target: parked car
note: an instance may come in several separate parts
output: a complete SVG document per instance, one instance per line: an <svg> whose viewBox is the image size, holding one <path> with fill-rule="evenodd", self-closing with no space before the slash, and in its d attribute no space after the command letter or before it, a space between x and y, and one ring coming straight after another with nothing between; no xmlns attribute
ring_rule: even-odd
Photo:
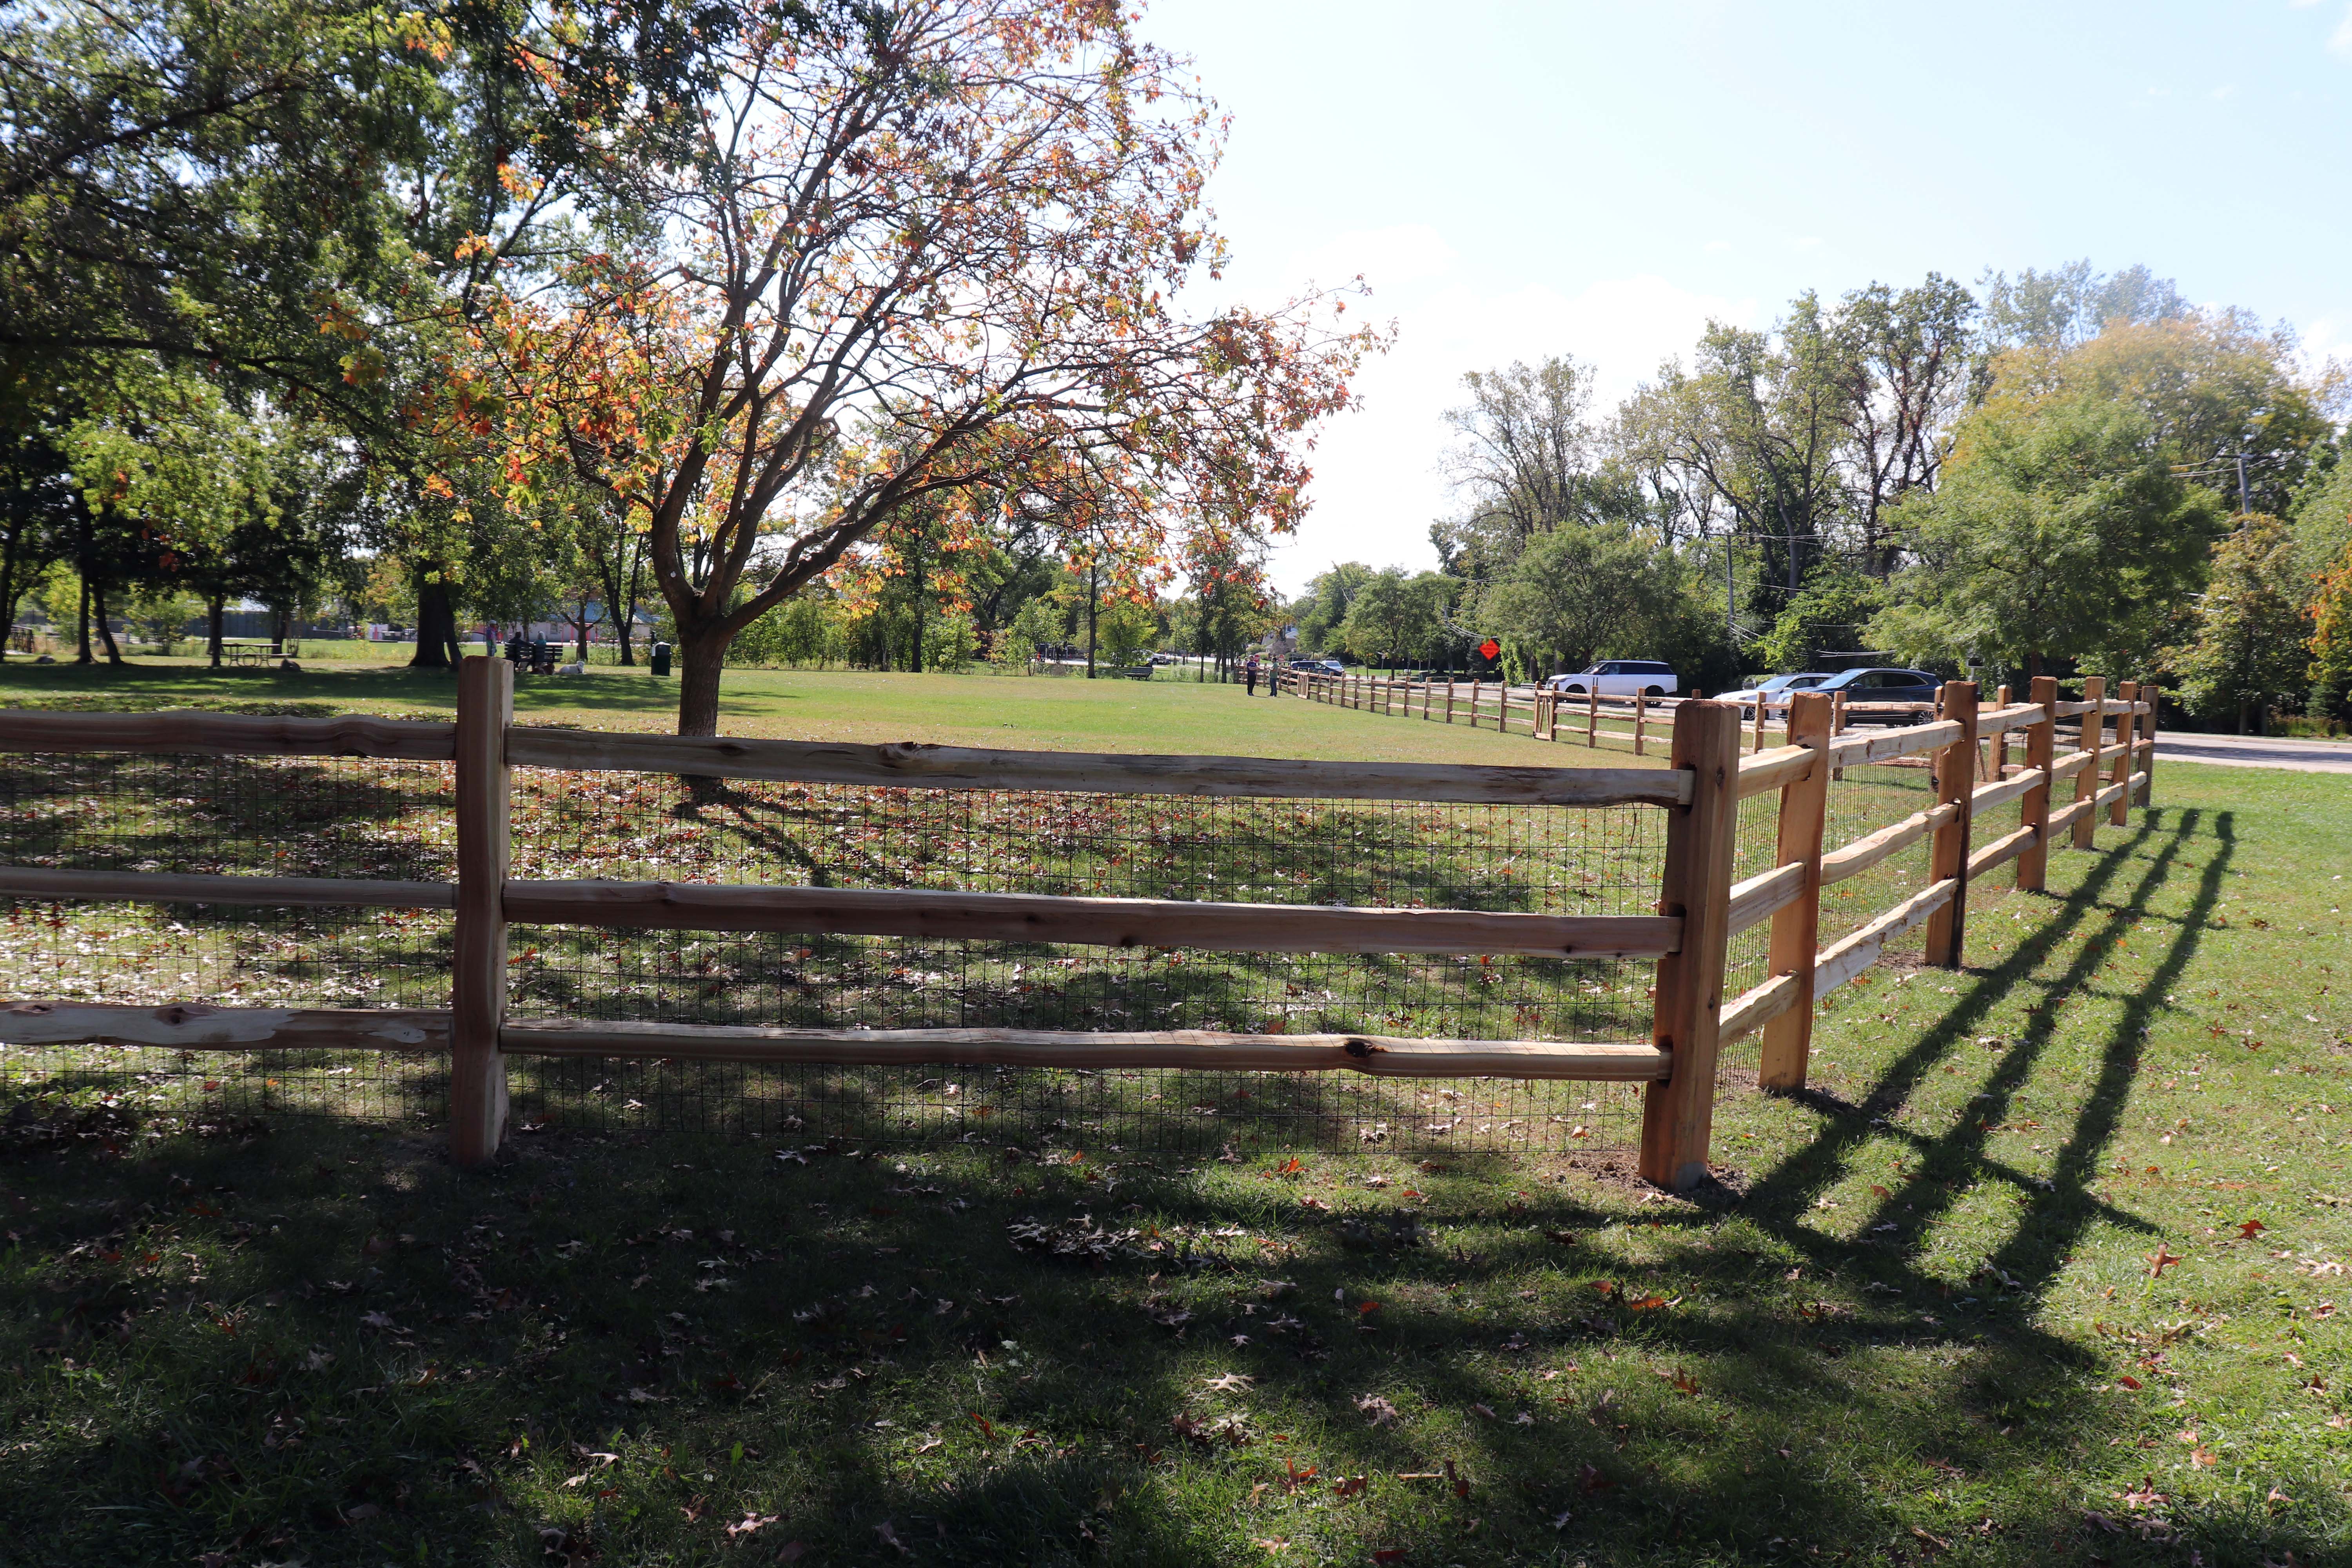
<svg viewBox="0 0 2352 1568"><path fill-rule="evenodd" d="M1294 658L1288 661L1291 668L1318 675L1343 676L1347 673L1345 667L1340 661L1332 658Z"/></svg>
<svg viewBox="0 0 2352 1568"><path fill-rule="evenodd" d="M1741 704L1743 716L1752 718L1756 703L1760 699L1768 711L1787 707L1791 694L1798 690L1815 689L1834 678L1831 672L1805 672L1771 676L1751 686L1720 694L1717 700Z"/></svg>
<svg viewBox="0 0 2352 1568"><path fill-rule="evenodd" d="M1897 668L1864 668L1843 671L1813 689L1829 694L1843 692L1850 708L1855 704L1922 704L1933 707L1943 683L1939 677L1921 670ZM1853 715L1848 722L1874 721L1898 725L1916 721L1916 716L1898 712Z"/></svg>
<svg viewBox="0 0 2352 1568"><path fill-rule="evenodd" d="M1596 688L1601 696L1671 696L1680 694L1681 682L1669 665L1657 661L1621 659L1601 661L1580 672L1553 676L1548 683L1554 690L1566 694L1587 695Z"/></svg>

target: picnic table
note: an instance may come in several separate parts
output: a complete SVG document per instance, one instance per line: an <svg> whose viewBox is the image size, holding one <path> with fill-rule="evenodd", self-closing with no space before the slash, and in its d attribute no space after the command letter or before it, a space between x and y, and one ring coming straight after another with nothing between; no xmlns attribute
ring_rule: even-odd
<svg viewBox="0 0 2352 1568"><path fill-rule="evenodd" d="M236 639L224 638L221 643L225 660L228 664L265 667L299 653L298 646L259 639Z"/></svg>

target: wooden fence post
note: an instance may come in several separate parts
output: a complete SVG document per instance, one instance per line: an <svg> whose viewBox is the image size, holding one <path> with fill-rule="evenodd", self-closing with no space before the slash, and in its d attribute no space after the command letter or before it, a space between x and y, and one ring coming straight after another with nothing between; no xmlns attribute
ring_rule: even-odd
<svg viewBox="0 0 2352 1568"><path fill-rule="evenodd" d="M1998 782L2006 777L2010 753L2009 731L2004 730L1999 733L1986 738L1987 782ZM2005 709L2012 704L2011 687L2005 683L1997 688L1995 707Z"/></svg>
<svg viewBox="0 0 2352 1568"><path fill-rule="evenodd" d="M1847 725L1846 711L1847 696L1844 690L1841 689L1833 694L1833 712L1832 729L1832 738L1841 735L1845 731ZM1832 771L1832 782L1843 781L1843 769L1840 766Z"/></svg>
<svg viewBox="0 0 2352 1568"><path fill-rule="evenodd" d="M2145 756L2138 762L2137 769L2147 775L2137 794L2135 804L2144 808L2151 804L2156 738L2160 707L2160 689L2153 683L2142 683L2141 693L2149 709L2143 733Z"/></svg>
<svg viewBox="0 0 2352 1568"><path fill-rule="evenodd" d="M2130 792L2129 784L2137 749L2138 715L2129 710L2138 700L2140 688L2137 681L2126 680L2119 684L2119 699L2127 710L2118 717L2116 726L2117 746L2111 784L2124 786L2109 807L2109 824L2116 826L2127 826Z"/></svg>
<svg viewBox="0 0 2352 1568"><path fill-rule="evenodd" d="M506 733L512 716L512 665L503 658L474 656L464 658L459 670L455 753L457 886L452 961L453 991L449 1104L451 1157L459 1167L479 1167L495 1157L502 1140L508 1110L508 1084L498 1039L506 1009L508 939L502 896L509 868L509 772L505 758Z"/></svg>
<svg viewBox="0 0 2352 1568"><path fill-rule="evenodd" d="M1470 727L1477 728L1479 701L1483 681L1479 679L1474 679L1470 699L1469 720Z"/></svg>
<svg viewBox="0 0 2352 1568"><path fill-rule="evenodd" d="M1444 722L1450 725L1454 722L1454 718L1455 697L1455 681L1450 675L1446 683L1446 692L1444 710Z"/></svg>
<svg viewBox="0 0 2352 1568"><path fill-rule="evenodd" d="M2090 752L2090 760L2076 775L2076 802L2095 801L2098 787L2105 733L2104 702L2105 692L2105 678L2100 676L2091 676L2084 681L2084 700L2092 706L2081 718L2080 748ZM2095 811L2087 806L2074 823L2072 841L2075 848L2089 850L2095 848Z"/></svg>
<svg viewBox="0 0 2352 1568"><path fill-rule="evenodd" d="M1654 1007L1654 1041L1673 1053L1671 1078L1650 1085L1645 1099L1639 1169L1643 1178L1669 1189L1687 1188L1706 1179L1738 814L1739 715L1736 706L1693 700L1675 710L1671 765L1690 771L1695 787L1689 805L1670 809L1658 912L1683 918L1680 948L1658 961Z"/></svg>
<svg viewBox="0 0 2352 1568"><path fill-rule="evenodd" d="M1760 691L1757 698L1751 750L1759 753L1764 748L1767 702Z"/></svg>
<svg viewBox="0 0 2352 1568"><path fill-rule="evenodd" d="M1637 690L1633 729L1633 754L1640 756L1644 754L1647 688Z"/></svg>
<svg viewBox="0 0 2352 1568"><path fill-rule="evenodd" d="M2036 829L2034 840L2017 857L2015 887L2020 890L2039 892L2044 889L2048 847L2051 788L2046 779L2022 797L2021 826ZM2054 758L2058 685L2055 677L2033 677L2030 686L2030 700L2042 708L2044 717L2028 729L2026 768L2047 772Z"/></svg>
<svg viewBox="0 0 2352 1568"><path fill-rule="evenodd" d="M1792 698L1788 716L1788 742L1812 748L1816 763L1805 777L1782 786L1779 815L1776 865L1801 864L1805 868L1803 891L1771 917L1768 976L1791 976L1799 990L1788 1008L1766 1024L1760 1047L1758 1086L1763 1089L1796 1089L1806 1084L1813 1016L1813 985L1819 931L1820 868L1829 779L1827 750L1831 742L1831 699L1825 694L1801 691Z"/></svg>
<svg viewBox="0 0 2352 1568"><path fill-rule="evenodd" d="M1950 803L1957 808L1952 821L1933 835L1930 882L1954 878L1958 883L1951 898L1931 915L1927 928L1925 963L1941 967L1958 968L1962 960L1971 821L1970 800L1977 760L1978 688L1974 682L1951 681L1942 688L1941 718L1959 723L1961 734L1937 755L1936 774L1939 803Z"/></svg>

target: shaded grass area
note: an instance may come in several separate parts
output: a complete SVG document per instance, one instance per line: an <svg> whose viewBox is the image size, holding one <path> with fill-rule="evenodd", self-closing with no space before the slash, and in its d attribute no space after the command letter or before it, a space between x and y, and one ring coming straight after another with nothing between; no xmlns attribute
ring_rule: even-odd
<svg viewBox="0 0 2352 1568"><path fill-rule="evenodd" d="M1541 1157L1291 1154L1243 1145L1195 1163L1020 1135L922 1152L549 1131L481 1176L449 1172L432 1142L382 1127L297 1121L141 1127L136 1108L30 1099L8 1113L0 1184L0 1414L12 1483L0 1490L0 1562L620 1563L2269 1563L2339 1561L2352 1545L2344 1319L2352 1016L2341 999L2348 805L2326 779L2178 767L2158 781L2162 805L2094 856L2054 855L2051 897L1979 898L1966 973L1895 969L1841 993L1824 1014L1812 1092L1722 1101L1720 1183L1693 1202L1658 1198L1604 1163Z"/></svg>
<svg viewBox="0 0 2352 1568"><path fill-rule="evenodd" d="M1247 697L1240 687L1047 677L732 669L724 678L719 728L728 734L878 743L910 740L979 747L1567 766L1663 765L1663 759L1534 743L1522 734L1370 715L1287 698ZM454 712L455 676L390 667L325 665L295 673L254 669L212 671L194 661L154 660L123 668L0 664L0 705L131 710L184 706L325 715L342 711L422 718ZM515 706L520 721L617 730L668 731L676 726L677 684L636 669L610 668L574 678L520 678Z"/></svg>

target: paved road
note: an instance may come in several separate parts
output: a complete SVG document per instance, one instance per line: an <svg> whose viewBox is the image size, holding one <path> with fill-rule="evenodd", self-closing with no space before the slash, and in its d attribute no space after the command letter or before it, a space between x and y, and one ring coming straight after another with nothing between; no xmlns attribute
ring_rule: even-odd
<svg viewBox="0 0 2352 1568"><path fill-rule="evenodd" d="M2200 763L2229 766L2268 768L2352 774L2352 742L2158 731L2156 755L2160 760Z"/></svg>

